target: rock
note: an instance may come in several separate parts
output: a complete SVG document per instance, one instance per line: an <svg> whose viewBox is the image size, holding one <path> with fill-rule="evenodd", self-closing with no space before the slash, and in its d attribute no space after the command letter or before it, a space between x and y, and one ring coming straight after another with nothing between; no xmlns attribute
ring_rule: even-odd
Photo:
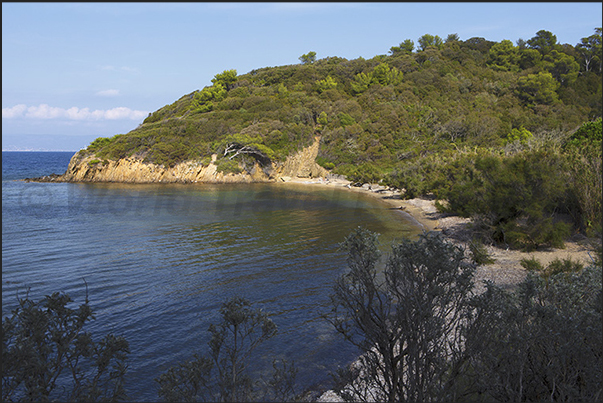
<svg viewBox="0 0 603 403"><path fill-rule="evenodd" d="M73 156L65 173L52 178L46 177L28 179L32 181L81 182L161 183L230 183L273 182L276 178L280 177L282 181L287 181L294 177L320 177L325 176L329 173L315 162L321 138L317 137L312 145L287 158L285 162L280 164L272 163L262 166L257 162L249 169L238 174L225 173L217 171L217 154L212 154L212 162L203 167L198 161L184 161L170 168L160 165L143 162L143 156L135 156L118 160L107 160L100 162L94 154L87 154L84 150L80 151Z"/></svg>

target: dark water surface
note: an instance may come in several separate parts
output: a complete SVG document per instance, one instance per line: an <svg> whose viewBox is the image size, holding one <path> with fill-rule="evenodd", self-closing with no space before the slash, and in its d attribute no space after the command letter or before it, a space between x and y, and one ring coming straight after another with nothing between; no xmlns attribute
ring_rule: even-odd
<svg viewBox="0 0 603 403"><path fill-rule="evenodd" d="M84 302L86 280L91 304L98 318L87 328L95 335L110 333L125 336L131 348L127 385L129 396L135 401L157 401L155 378L177 362L190 359L194 352L205 353L209 336L207 330L210 323L218 323L220 304L235 295L243 296L269 313L278 327L278 334L262 347L255 368L260 372L270 370L273 357L294 360L298 369L298 390L328 384L330 372L352 360L357 354L319 315L329 310L328 303L334 280L345 271L345 255L336 247L355 227L362 226L382 234L381 240L385 247L394 239L415 236L422 230L369 196L341 189L289 184L182 185L26 183L17 179L64 172L73 153L2 152L2 309L4 318L17 304L17 292L22 297L28 288L34 300L56 291L66 291L78 304Z"/></svg>

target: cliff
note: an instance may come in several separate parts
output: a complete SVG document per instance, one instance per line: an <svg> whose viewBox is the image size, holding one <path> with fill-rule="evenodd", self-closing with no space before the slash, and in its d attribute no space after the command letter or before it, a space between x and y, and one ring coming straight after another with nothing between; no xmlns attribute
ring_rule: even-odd
<svg viewBox="0 0 603 403"><path fill-rule="evenodd" d="M145 163L142 158L134 156L117 160L100 161L95 155L81 150L73 156L64 175L53 175L28 180L46 182L111 182L134 183L241 183L262 182L270 182L278 180L286 180L291 177L305 178L326 176L329 172L318 165L315 161L319 148L320 138L317 137L312 145L288 157L284 163L271 163L263 166L256 162L250 167L237 174L223 172L219 172L216 163L217 155L212 155L212 160L208 165L204 165L197 161L186 161L178 164L171 168L151 163Z"/></svg>

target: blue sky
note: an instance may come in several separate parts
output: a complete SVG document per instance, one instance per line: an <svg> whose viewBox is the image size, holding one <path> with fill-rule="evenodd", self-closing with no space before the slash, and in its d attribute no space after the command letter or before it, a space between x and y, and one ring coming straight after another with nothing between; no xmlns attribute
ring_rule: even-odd
<svg viewBox="0 0 603 403"><path fill-rule="evenodd" d="M240 75L257 68L296 64L300 55L314 50L319 58L335 56L352 59L383 54L406 39L416 42L424 33L444 37L453 32L463 40L478 36L492 41L529 39L542 29L553 32L559 42L575 45L603 24L601 2L533 3L217 3L3 3L2 13L2 150L79 150L98 137L108 137L135 129L149 113L175 101L182 96L209 85L214 75L228 69L236 69Z"/></svg>

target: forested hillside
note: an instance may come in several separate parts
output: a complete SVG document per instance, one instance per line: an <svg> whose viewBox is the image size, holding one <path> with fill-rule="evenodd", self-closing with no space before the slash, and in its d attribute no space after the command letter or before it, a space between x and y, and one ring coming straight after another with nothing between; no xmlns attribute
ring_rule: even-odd
<svg viewBox="0 0 603 403"><path fill-rule="evenodd" d="M448 202L440 207L461 215L481 215L489 239L525 247L552 242L574 230L600 232L602 75L601 27L577 44L559 44L554 34L543 29L527 40L492 42L480 37L462 40L454 33L444 39L426 33L416 43L408 39L390 48L388 54L350 60L338 57L317 58L313 51L299 57L300 64L261 68L242 75L231 69L215 75L210 86L189 94L149 115L139 127L127 134L94 140L86 150L101 159L118 159L134 155L147 161L168 166L192 159L209 165L212 154L217 154L219 171L244 170L246 160L263 164L282 161L293 152L312 143L317 136L321 140L317 163L355 182L377 182L404 189L406 197L430 194ZM565 222L552 222L552 213L567 215ZM525 238L519 227L533 227L533 234ZM583 125L581 141L569 141ZM539 234L552 232L558 234L543 240ZM508 198L516 199L517 205L508 209ZM474 197L478 190L489 197Z"/></svg>

